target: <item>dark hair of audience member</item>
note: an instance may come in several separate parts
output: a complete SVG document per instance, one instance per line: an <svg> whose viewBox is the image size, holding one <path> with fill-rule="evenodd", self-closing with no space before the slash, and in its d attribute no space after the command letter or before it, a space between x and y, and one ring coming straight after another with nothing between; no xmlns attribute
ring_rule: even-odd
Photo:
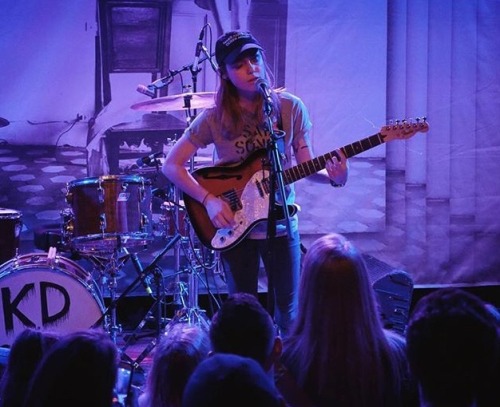
<svg viewBox="0 0 500 407"><path fill-rule="evenodd" d="M11 345L8 357L5 371L0 382L0 407L17 407L22 406L30 381L41 359L48 349L58 341L60 336L56 333L28 328L18 334Z"/></svg>
<svg viewBox="0 0 500 407"><path fill-rule="evenodd" d="M273 362L272 358L273 348L277 339L274 324L270 315L254 295L246 293L235 293L227 298L212 319L209 333L213 353L230 353L251 358L257 361L268 372ZM281 340L279 346L279 355L281 352Z"/></svg>
<svg viewBox="0 0 500 407"><path fill-rule="evenodd" d="M458 288L443 288L421 298L413 310L407 330L407 352L411 371L419 384L422 401L431 406L452 406L456 407L467 406L499 406L499 336L497 320L482 300L472 294Z"/></svg>
<svg viewBox="0 0 500 407"><path fill-rule="evenodd" d="M281 407L285 406L284 400L277 390L271 377L267 374L256 360L238 355L222 353L215 353L199 364L188 381L183 395L182 406L187 407Z"/></svg>
<svg viewBox="0 0 500 407"><path fill-rule="evenodd" d="M144 407L180 407L185 386L190 376L198 364L207 357L210 349L210 344L207 332L199 326L185 323L177 323L166 331L166 335L162 337L154 353L152 368L148 375L145 391L139 398L139 406Z"/></svg>
<svg viewBox="0 0 500 407"><path fill-rule="evenodd" d="M384 330L378 313L375 296L366 267L361 255L344 236L336 234L330 234L317 239L309 248L304 258L299 291L299 302L298 315L288 337L284 339L283 363L313 404L319 406L398 406L404 404L402 390L403 382L408 374L405 354L404 339L393 333Z"/></svg>
<svg viewBox="0 0 500 407"><path fill-rule="evenodd" d="M113 391L117 376L118 364L118 351L108 334L99 330L88 330L68 334L52 347L42 360L33 377L24 407L90 406L97 407L107 407L112 405Z"/></svg>

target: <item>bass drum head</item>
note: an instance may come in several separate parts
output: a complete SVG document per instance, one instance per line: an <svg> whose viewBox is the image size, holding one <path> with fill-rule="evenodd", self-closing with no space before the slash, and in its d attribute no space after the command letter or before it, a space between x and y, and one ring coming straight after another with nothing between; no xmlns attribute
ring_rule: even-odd
<svg viewBox="0 0 500 407"><path fill-rule="evenodd" d="M73 261L58 256L53 260L49 260L46 254L36 254L23 255L9 261L0 268L0 292L1 296L0 313L0 346L11 345L17 335L27 327L48 330L64 334L93 327L101 318L104 312L104 304L101 296L94 281L88 273Z"/></svg>

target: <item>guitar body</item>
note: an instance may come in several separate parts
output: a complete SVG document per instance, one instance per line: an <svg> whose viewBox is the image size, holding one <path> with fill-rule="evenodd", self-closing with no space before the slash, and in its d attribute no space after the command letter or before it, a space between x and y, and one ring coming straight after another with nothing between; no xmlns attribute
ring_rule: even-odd
<svg viewBox="0 0 500 407"><path fill-rule="evenodd" d="M264 182L269 176L269 172L266 168L266 161L267 157L266 150L262 149L255 152L239 165L233 166L207 167L196 170L192 174L199 184L216 196L226 201L233 211L236 225L233 229L216 229L213 225L204 206L185 193L183 197L187 212L195 232L203 245L214 250L227 250L239 243L259 222L267 221L269 210L269 195ZM283 219L283 207L276 204L275 212L277 219ZM294 206L289 206L289 213L292 217L297 210Z"/></svg>
<svg viewBox="0 0 500 407"><path fill-rule="evenodd" d="M192 175L205 189L228 203L234 213L235 225L232 229L218 229L214 227L204 206L185 193L183 197L188 215L194 230L203 245L214 250L227 250L238 244L259 222L266 221L269 214L269 197L270 175L266 149L260 149L251 154L243 163L233 166L205 167L194 171ZM398 139L407 139L418 132L428 132L429 126L425 119L414 122L399 121L394 125L384 126L379 133L340 148L344 154L348 158L386 142ZM339 154L334 150L325 154L287 169L283 171L283 182L287 185L325 168L326 161ZM273 209L274 216L277 220L284 218L283 207L276 205ZM296 213L297 208L293 205L287 207L290 217Z"/></svg>

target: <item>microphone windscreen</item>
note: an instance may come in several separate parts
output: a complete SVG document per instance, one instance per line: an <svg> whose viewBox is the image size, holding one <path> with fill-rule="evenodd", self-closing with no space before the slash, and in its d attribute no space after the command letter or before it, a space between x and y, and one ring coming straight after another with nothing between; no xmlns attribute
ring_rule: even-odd
<svg viewBox="0 0 500 407"><path fill-rule="evenodd" d="M137 91L138 92L153 98L155 97L155 93L148 88L147 86L140 84L139 84L136 89Z"/></svg>

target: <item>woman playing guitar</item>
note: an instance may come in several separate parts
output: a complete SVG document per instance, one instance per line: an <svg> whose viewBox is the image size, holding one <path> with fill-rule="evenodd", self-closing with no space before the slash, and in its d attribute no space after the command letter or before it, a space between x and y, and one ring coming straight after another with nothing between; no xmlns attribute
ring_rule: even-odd
<svg viewBox="0 0 500 407"><path fill-rule="evenodd" d="M273 114L271 120L267 119L264 109L264 96L258 84L269 84L271 78L263 48L249 32L233 31L224 34L217 40L215 56L219 67L220 84L216 95L215 106L205 110L194 120L171 150L164 163L163 172L189 199L196 202L195 212L207 217L207 224L199 229L213 229L217 231L213 246L223 243L236 234L242 237L223 249L221 255L230 294L237 292L247 292L257 296L259 267L261 258L267 273L270 298L274 299L273 309L275 321L284 334L296 314L297 298L297 288L300 270L300 241L296 213L289 218L290 232L283 221L277 221L275 239L269 239L267 221L246 222L245 215L239 212L243 206L249 209L253 203L257 207L246 212L255 213L262 205L258 199L267 187L259 175L265 172L265 165L258 154L248 165L254 176L246 178L246 160L257 152L267 147L270 137L268 122L272 122L273 130L282 130L282 164L284 169L292 167L292 150L298 164L303 163L313 158L310 136L311 123L306 107L298 97L286 92L276 92L268 87ZM194 176L186 168L186 164L195 153L210 144L214 145L215 165L229 168L236 166L238 170L207 172L201 177ZM346 156L338 149L331 159L327 160L325 166L333 186L344 186L348 173ZM288 184L285 189L287 205L293 204L295 196L293 184ZM249 188L256 192L247 193ZM259 195L253 199L252 194Z"/></svg>

